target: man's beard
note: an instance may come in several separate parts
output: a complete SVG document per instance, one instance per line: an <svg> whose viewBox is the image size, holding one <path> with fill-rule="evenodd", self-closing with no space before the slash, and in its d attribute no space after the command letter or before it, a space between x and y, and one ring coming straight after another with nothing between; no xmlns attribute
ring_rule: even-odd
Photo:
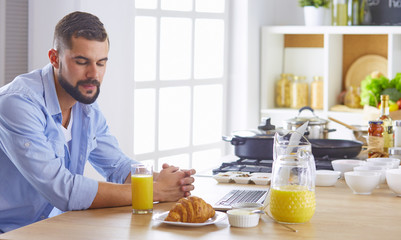
<svg viewBox="0 0 401 240"><path fill-rule="evenodd" d="M72 85L63 77L62 72L62 65L60 62L60 67L59 71L58 80L63 89L77 101L82 103L85 104L92 104L97 98L100 92L100 84L98 80L94 79L90 79L82 80L78 81L75 87ZM86 84L92 84L96 86L96 91L95 95L91 97L87 97L82 94L79 90L79 86L81 85L85 85ZM91 94L92 90L91 90L90 90L86 92Z"/></svg>

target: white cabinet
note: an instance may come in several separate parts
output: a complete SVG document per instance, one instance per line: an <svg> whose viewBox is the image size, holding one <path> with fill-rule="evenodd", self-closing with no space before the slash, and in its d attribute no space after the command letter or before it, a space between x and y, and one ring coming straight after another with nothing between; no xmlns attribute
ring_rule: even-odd
<svg viewBox="0 0 401 240"><path fill-rule="evenodd" d="M349 54L353 54L352 49L363 43L371 49L374 49L388 45L384 52L388 61L388 76L391 80L397 72L401 72L401 27L393 26L348 26L340 27L326 26L316 27L294 26L267 26L262 28L261 59L261 74L260 95L261 117L271 117L273 123L280 126L282 121L295 116L299 112L295 109L275 108L275 84L281 73L288 70L288 65L298 67L304 71L302 74L307 76L320 75L324 78L324 109L314 112L320 117L325 117L330 116L341 119L349 124L368 124L362 120L362 112L356 113L334 112L329 110L337 104L337 98L343 89L344 67L344 60ZM309 35L313 39L320 39L322 43L320 48L305 48L304 57L293 57L286 47L286 37L306 36L306 43ZM353 42L354 46L344 46L350 42L343 41L347 36L353 37L358 40ZM370 43L364 40L370 40L372 36L377 36L385 40Z"/></svg>

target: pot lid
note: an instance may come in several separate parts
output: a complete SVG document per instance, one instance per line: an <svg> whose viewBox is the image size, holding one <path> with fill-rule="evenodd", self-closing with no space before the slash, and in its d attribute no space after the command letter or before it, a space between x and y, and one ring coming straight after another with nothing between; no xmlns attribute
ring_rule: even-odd
<svg viewBox="0 0 401 240"><path fill-rule="evenodd" d="M327 123L329 121L321 118L320 118L314 114L314 110L311 108L307 106L300 109L298 114L297 117L286 120L286 122L295 125L299 125L309 121L309 124L307 125L323 125ZM310 110L312 114L312 116L300 116L302 111L304 111L305 110Z"/></svg>
<svg viewBox="0 0 401 240"><path fill-rule="evenodd" d="M239 131L235 131L232 133L234 137L245 138L270 138L274 137L275 132L274 132L267 134L263 134L261 133L257 130L237 130Z"/></svg>

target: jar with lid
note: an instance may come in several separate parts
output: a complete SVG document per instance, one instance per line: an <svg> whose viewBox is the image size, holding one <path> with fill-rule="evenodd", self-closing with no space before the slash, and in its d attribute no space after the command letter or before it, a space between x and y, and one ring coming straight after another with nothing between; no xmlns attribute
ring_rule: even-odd
<svg viewBox="0 0 401 240"><path fill-rule="evenodd" d="M306 77L304 76L294 76L294 79L291 85L291 108L296 108L298 109L308 105L308 100L309 92L308 83L306 83Z"/></svg>
<svg viewBox="0 0 401 240"><path fill-rule="evenodd" d="M319 76L314 76L313 80L311 84L311 107L314 109L323 109L323 77Z"/></svg>
<svg viewBox="0 0 401 240"><path fill-rule="evenodd" d="M384 130L383 125L383 121L379 120L375 121L369 121L368 136L368 158L375 157L379 157L383 154L384 150L384 141L383 134Z"/></svg>
<svg viewBox="0 0 401 240"><path fill-rule="evenodd" d="M276 92L275 90L276 98L276 103L277 107L290 107L290 89L292 77L294 75L290 74L287 74L283 73L282 75L281 73L281 78L277 81L276 86Z"/></svg>
<svg viewBox="0 0 401 240"><path fill-rule="evenodd" d="M347 107L352 108L362 108L361 103L360 105L361 98L360 100L359 88L351 85L352 86L348 86L346 93L344 97L344 103Z"/></svg>

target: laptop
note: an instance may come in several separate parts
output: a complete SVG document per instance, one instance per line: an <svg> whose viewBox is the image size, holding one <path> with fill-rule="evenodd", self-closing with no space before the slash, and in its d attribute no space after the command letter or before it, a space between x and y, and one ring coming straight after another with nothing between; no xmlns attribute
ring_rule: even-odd
<svg viewBox="0 0 401 240"><path fill-rule="evenodd" d="M236 203L245 203L243 202L259 203L263 204L266 198L268 192L268 188L267 190L263 189L251 190L253 189L234 189L227 193L212 206L216 210L224 211L231 210L233 205Z"/></svg>

